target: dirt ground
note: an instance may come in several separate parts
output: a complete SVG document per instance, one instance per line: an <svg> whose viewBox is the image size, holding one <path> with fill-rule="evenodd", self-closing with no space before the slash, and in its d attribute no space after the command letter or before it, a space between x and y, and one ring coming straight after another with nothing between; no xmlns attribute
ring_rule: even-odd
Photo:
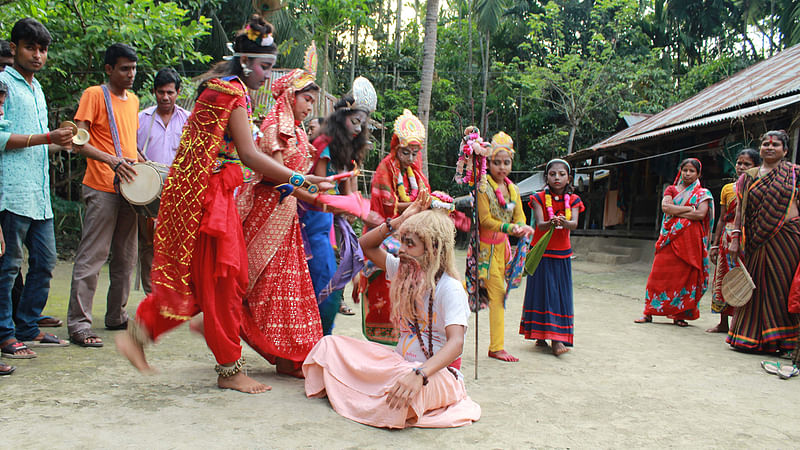
<svg viewBox="0 0 800 450"><path fill-rule="evenodd" d="M640 315L648 265L606 266L575 260L573 265L576 320L575 348L559 359L519 337L518 330L524 287L513 292L506 315L506 349L522 359L516 365L488 359L488 312L479 314L478 380L475 376L475 338L474 315L465 348L464 365L468 392L482 407L481 421L463 428L442 430L413 429L390 431L357 424L336 414L325 399L306 399L301 380L281 376L252 350L245 350L249 375L274 387L272 391L258 396L216 389L212 357L201 338L190 334L184 325L147 353L161 374L143 378L114 351L111 332L101 329L108 273L102 275L94 310L97 333L107 341L102 349L68 348L40 349L38 359L15 361L16 374L0 378L0 448L234 448L621 448L800 448L800 378L785 381L763 372L758 362L766 357L732 351L724 342L724 336L704 333L719 317L708 313L708 294L701 304L702 316L687 328L677 328L664 319L643 326L631 322ZM46 312L65 319L72 264L59 262ZM361 315L338 316L335 333L361 338ZM135 290L127 307L132 315L143 294ZM50 330L65 338L66 328Z"/></svg>

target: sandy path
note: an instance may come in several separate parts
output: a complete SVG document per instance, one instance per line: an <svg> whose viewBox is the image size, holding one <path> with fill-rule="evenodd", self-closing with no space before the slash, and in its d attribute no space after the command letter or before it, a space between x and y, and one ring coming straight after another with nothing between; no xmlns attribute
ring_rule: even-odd
<svg viewBox="0 0 800 450"><path fill-rule="evenodd" d="M276 375L273 367L247 348L249 375L274 386L270 393L252 396L216 389L212 358L203 341L181 327L148 352L152 362L162 373L142 378L108 345L114 333L96 329L108 344L103 349L41 349L39 359L13 362L19 368L13 376L0 377L0 449L21 446L28 448L183 448L192 447L229 448L460 447L503 448L691 447L784 448L800 446L800 378L784 381L764 373L758 363L764 357L730 351L722 336L703 332L719 318L707 312L709 301L703 299L701 319L682 329L662 319L653 324L637 325L631 322L642 310L641 295L649 267L634 265L612 267L575 261L576 346L559 359L517 336L523 293L519 288L510 300L506 318L506 348L522 360L515 365L487 359L488 313L480 313L479 379L474 379L474 329L469 330L464 362L469 394L482 406L483 416L479 422L461 429L388 431L361 425L338 416L325 400L305 399L302 381ZM59 263L47 312L65 318L71 264ZM338 316L335 333L360 337L360 316ZM107 275L103 275L95 306L95 323L102 323ZM141 292L134 292L129 310L142 298ZM66 328L52 330L65 338Z"/></svg>

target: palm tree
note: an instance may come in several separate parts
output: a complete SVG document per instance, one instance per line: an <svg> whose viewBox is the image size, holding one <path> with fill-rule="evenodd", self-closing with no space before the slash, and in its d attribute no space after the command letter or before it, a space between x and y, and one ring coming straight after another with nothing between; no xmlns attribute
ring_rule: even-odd
<svg viewBox="0 0 800 450"><path fill-rule="evenodd" d="M437 33L439 0L428 0L427 2L424 31L425 35L423 45L423 63L417 114L425 129L427 136L431 96L433 75L435 68L435 57L437 38ZM423 172L427 176L428 172L427 141L426 148L423 152Z"/></svg>

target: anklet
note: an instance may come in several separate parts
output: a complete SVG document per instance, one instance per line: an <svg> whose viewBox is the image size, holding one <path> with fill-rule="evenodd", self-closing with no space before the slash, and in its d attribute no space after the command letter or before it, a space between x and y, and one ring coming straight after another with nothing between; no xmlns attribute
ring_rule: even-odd
<svg viewBox="0 0 800 450"><path fill-rule="evenodd" d="M217 364L215 367L215 370L220 377L224 378L228 378L235 375L241 371L245 364L245 360L243 356L235 362L233 366L228 367Z"/></svg>

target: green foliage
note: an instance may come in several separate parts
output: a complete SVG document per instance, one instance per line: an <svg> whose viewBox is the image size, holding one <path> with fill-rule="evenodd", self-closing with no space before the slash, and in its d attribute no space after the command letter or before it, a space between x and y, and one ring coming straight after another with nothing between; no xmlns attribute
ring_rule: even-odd
<svg viewBox="0 0 800 450"><path fill-rule="evenodd" d="M36 18L48 28L53 38L46 67L38 77L47 95L49 110L55 114L54 123L73 112L83 90L89 86L101 83L104 79L103 57L106 47L115 42L127 43L137 48L139 76L134 89L142 93L150 88L143 84L143 74L153 73L165 66L181 68L183 63L206 63L211 59L194 48L193 42L209 33L210 21L205 17L192 18L174 2L107 0L66 1L54 0L18 0L0 10L0 33L7 36L15 21L27 16Z"/></svg>

